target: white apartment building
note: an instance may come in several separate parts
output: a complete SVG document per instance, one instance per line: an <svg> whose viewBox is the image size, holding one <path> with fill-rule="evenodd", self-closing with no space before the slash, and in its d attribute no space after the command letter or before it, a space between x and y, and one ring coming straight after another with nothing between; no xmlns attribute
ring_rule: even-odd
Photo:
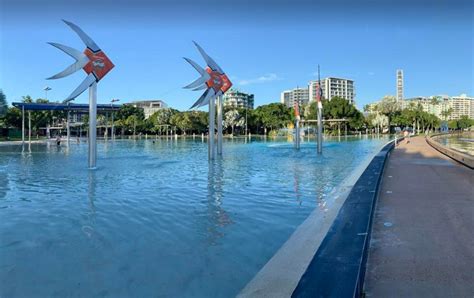
<svg viewBox="0 0 474 298"><path fill-rule="evenodd" d="M399 69L398 71L397 69L396 89L396 99L399 103L400 102L403 100L403 85L404 83L403 70Z"/></svg>
<svg viewBox="0 0 474 298"><path fill-rule="evenodd" d="M164 101L160 100L138 100L140 101L136 101L129 103L135 107L144 109L144 113L145 119L147 119L156 112L161 109L166 108L168 107L166 103Z"/></svg>
<svg viewBox="0 0 474 298"><path fill-rule="evenodd" d="M322 97L329 100L333 97L339 97L344 98L350 102L351 104L355 104L354 97L355 99L355 92L354 81L352 80L341 78L329 77L321 80ZM309 87L310 101L315 101L317 95L316 93L318 81L309 81Z"/></svg>
<svg viewBox="0 0 474 298"><path fill-rule="evenodd" d="M223 102L224 106L235 107L245 108L249 109L253 109L254 107L254 95L252 94L248 94L235 89L231 89L227 91L223 97Z"/></svg>
<svg viewBox="0 0 474 298"><path fill-rule="evenodd" d="M282 92L280 98L280 102L290 108L295 106L294 105L296 101L300 104L298 105L303 105L308 104L310 100L309 95L309 89L307 88L296 88L292 90L287 90Z"/></svg>
<svg viewBox="0 0 474 298"><path fill-rule="evenodd" d="M421 105L422 109L426 112L434 115L441 118L442 112L449 109L449 101L448 103L449 98L446 96L438 97L438 103L436 104L433 103L433 97L427 97L420 96L411 98L400 101L401 103L401 108L403 109L407 108L416 107L417 105Z"/></svg>
<svg viewBox="0 0 474 298"><path fill-rule="evenodd" d="M460 119L462 115L466 115L474 120L474 97L470 97L465 94L461 94L460 96L454 96L450 97L446 95L426 97L421 96L408 99L402 101L402 108L407 108L412 105L416 105L421 104L423 111L430 113L434 115L443 120L445 117L442 113L451 109L451 113L446 120L453 120ZM436 102L432 99L436 97L437 98Z"/></svg>
<svg viewBox="0 0 474 298"><path fill-rule="evenodd" d="M452 96L451 99L451 106L453 110L453 111L452 115L453 119L457 119L461 118L462 115L466 115L470 118L474 119L474 97L468 97L467 94L462 94L459 96Z"/></svg>

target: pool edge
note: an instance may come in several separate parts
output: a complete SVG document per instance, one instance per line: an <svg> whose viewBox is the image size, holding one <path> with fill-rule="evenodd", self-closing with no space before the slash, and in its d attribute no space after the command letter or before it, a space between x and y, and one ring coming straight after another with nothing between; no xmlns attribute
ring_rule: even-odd
<svg viewBox="0 0 474 298"><path fill-rule="evenodd" d="M347 179L336 188L338 191L343 190L331 204L330 209L326 212L316 208L308 217L294 232L290 237L265 265L241 291L237 297L289 297L293 295L314 259L322 244L328 236L330 231L340 215L340 211L346 203L348 198L361 178L376 158L388 148L390 149L383 154L384 164L387 156L393 147L393 140L382 146L379 152L373 156L366 159L357 167ZM383 172L380 171L378 178L378 183Z"/></svg>
<svg viewBox="0 0 474 298"><path fill-rule="evenodd" d="M444 145L436 141L436 137L447 135L453 135L451 134L434 134L436 135L426 136L425 138L426 142L433 148L444 155L461 164L471 169L474 169L474 157Z"/></svg>

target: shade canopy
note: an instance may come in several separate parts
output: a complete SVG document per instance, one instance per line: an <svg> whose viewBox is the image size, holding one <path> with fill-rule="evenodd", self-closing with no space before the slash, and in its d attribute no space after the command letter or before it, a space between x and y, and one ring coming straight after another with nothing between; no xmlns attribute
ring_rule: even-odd
<svg viewBox="0 0 474 298"><path fill-rule="evenodd" d="M13 102L12 105L20 109L24 108L24 110L29 111L73 111L84 112L88 113L89 109L89 104L57 103L33 103L17 102ZM97 110L103 112L118 111L122 105L114 104L97 104Z"/></svg>

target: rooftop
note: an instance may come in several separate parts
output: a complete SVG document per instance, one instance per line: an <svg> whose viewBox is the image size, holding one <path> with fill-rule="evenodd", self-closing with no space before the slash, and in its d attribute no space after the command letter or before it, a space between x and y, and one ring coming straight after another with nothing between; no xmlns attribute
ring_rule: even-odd
<svg viewBox="0 0 474 298"><path fill-rule="evenodd" d="M89 110L89 104L79 104L69 103L71 104L63 103L33 103L17 102L13 102L12 105L17 108L26 110L27 111L68 111L66 110L73 111L83 111L85 112ZM114 104L97 104L97 111L118 111L122 105Z"/></svg>

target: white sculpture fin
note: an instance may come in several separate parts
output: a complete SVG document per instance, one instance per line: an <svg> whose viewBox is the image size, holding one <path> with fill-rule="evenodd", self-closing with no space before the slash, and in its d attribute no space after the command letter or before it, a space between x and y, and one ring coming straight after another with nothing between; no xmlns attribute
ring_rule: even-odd
<svg viewBox="0 0 474 298"><path fill-rule="evenodd" d="M89 74L77 88L64 100L66 101L70 99L73 99L77 97L81 94L89 87L95 82L97 82L97 81L94 75L92 74L93 73Z"/></svg>
<svg viewBox="0 0 474 298"><path fill-rule="evenodd" d="M86 34L83 30L73 23L65 20L63 19L64 22L74 31L75 31L87 47L94 52L100 51L100 49L96 43Z"/></svg>
<svg viewBox="0 0 474 298"><path fill-rule="evenodd" d="M206 74L197 79L193 82L183 88L189 89L198 87L204 84L205 86L205 82L209 80L210 78L210 77L206 72Z"/></svg>
<svg viewBox="0 0 474 298"><path fill-rule="evenodd" d="M203 57L207 64L212 70L220 72L222 74L224 73L217 63L209 56L207 54L194 40L193 42Z"/></svg>
<svg viewBox="0 0 474 298"><path fill-rule="evenodd" d="M49 43L49 44L61 50L76 60L77 61L65 69L61 72L54 75L46 79L56 79L65 77L81 69L89 62L89 58L86 55L79 51L70 47L61 44L50 42Z"/></svg>

